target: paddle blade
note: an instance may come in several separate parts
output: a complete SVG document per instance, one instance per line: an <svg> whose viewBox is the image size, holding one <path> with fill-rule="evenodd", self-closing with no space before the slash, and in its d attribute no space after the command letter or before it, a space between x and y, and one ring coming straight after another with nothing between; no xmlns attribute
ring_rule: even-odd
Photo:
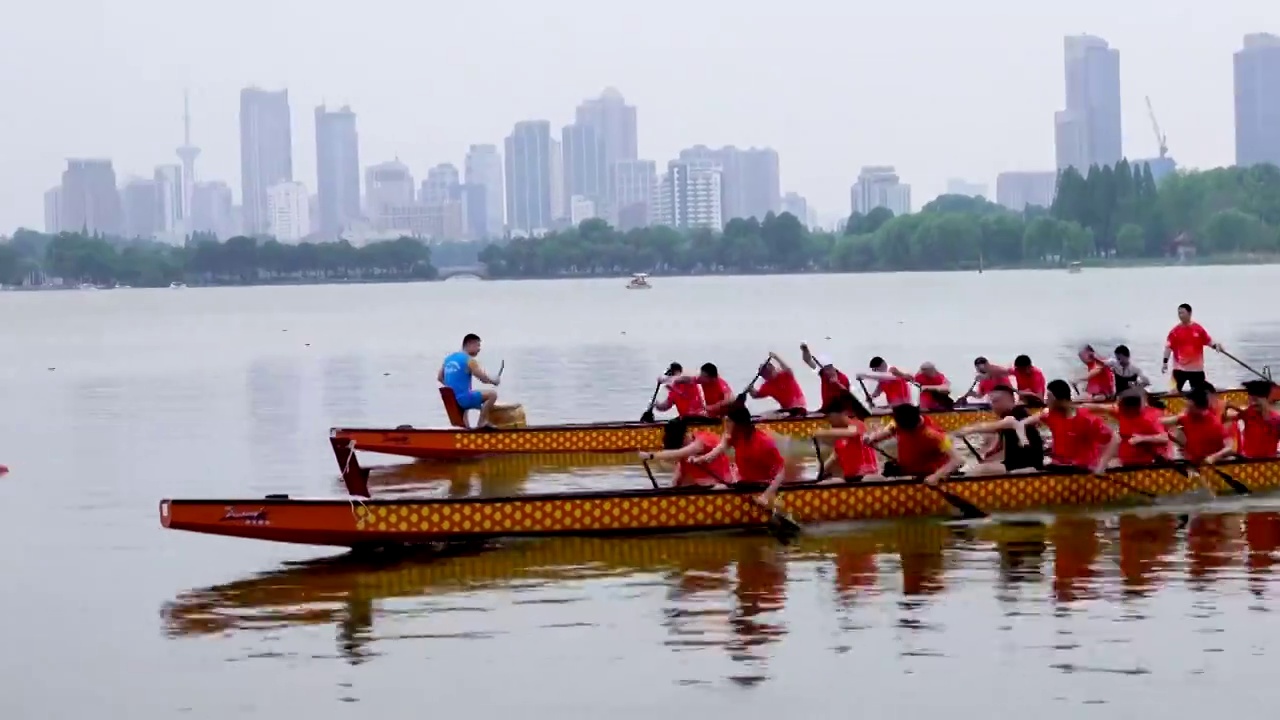
<svg viewBox="0 0 1280 720"><path fill-rule="evenodd" d="M640 422L645 423L652 423L656 422L655 416L653 410L651 409L645 411L640 418Z"/></svg>
<svg viewBox="0 0 1280 720"><path fill-rule="evenodd" d="M771 513L768 522L769 531L781 539L785 539L799 534L802 530L801 525L785 511L778 509L774 509Z"/></svg>

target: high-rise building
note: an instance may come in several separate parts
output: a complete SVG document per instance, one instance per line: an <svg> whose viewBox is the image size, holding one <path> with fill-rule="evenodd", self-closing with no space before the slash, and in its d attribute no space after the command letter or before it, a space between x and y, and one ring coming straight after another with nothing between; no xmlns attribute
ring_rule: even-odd
<svg viewBox="0 0 1280 720"><path fill-rule="evenodd" d="M1234 54L1235 116L1236 164L1242 166L1266 163L1280 165L1280 36L1266 33L1245 35L1242 49Z"/></svg>
<svg viewBox="0 0 1280 720"><path fill-rule="evenodd" d="M157 198L157 225L154 232L162 232L179 236L185 232L187 212L184 195L186 186L184 180L182 166L175 164L156 166L153 176Z"/></svg>
<svg viewBox="0 0 1280 720"><path fill-rule="evenodd" d="M564 215L563 198L563 186L556 187L562 172L559 144L551 136L549 121L542 120L516 122L512 134L505 139L505 176L507 208L507 223L513 232L518 231L528 235L552 229L556 219Z"/></svg>
<svg viewBox="0 0 1280 720"><path fill-rule="evenodd" d="M456 240L466 237L466 214L465 197L457 168L451 164L445 163L431 168L421 187L419 202L423 207L427 218L427 233L431 238Z"/></svg>
<svg viewBox="0 0 1280 720"><path fill-rule="evenodd" d="M309 194L305 185L298 182L288 181L275 184L267 189L267 204L269 223L269 233L282 243L295 243L310 234L310 221Z"/></svg>
<svg viewBox="0 0 1280 720"><path fill-rule="evenodd" d="M268 232L271 217L267 210L267 188L292 180L291 118L287 90L271 91L250 87L242 90L240 98L240 124L242 199L245 232L250 235Z"/></svg>
<svg viewBox="0 0 1280 720"><path fill-rule="evenodd" d="M1066 107L1055 114L1055 140L1057 165L1059 170L1072 166L1085 173L1092 164L1113 165L1122 158L1119 52L1109 46L1104 39L1088 35L1064 37Z"/></svg>
<svg viewBox="0 0 1280 720"><path fill-rule="evenodd" d="M60 226L63 231L94 233L118 237L124 230L123 212L112 161L103 159L69 159L67 163L67 169L63 172L60 196Z"/></svg>
<svg viewBox="0 0 1280 720"><path fill-rule="evenodd" d="M44 193L44 218L45 232L49 234L57 234L63 231L61 223L62 213L62 190L60 186L55 186Z"/></svg>
<svg viewBox="0 0 1280 720"><path fill-rule="evenodd" d="M1053 171L1018 171L1001 173L997 176L996 187L996 199L997 203L1011 210L1022 212L1029 206L1048 207L1052 205L1056 192L1057 173Z"/></svg>
<svg viewBox="0 0 1280 720"><path fill-rule="evenodd" d="M481 191L468 190L468 217L470 234L477 239L503 236L504 230L504 171L502 158L496 146L491 144L471 145L465 159L465 182L469 188L481 188ZM483 203L477 202L475 192L483 192Z"/></svg>
<svg viewBox="0 0 1280 720"><path fill-rule="evenodd" d="M781 208L780 172L778 154L772 148L751 148L744 150L731 146L715 149L701 145L680 151L679 160L683 162L712 162L720 167L722 176L722 208L726 219L755 217L761 220L770 212L777 213Z"/></svg>
<svg viewBox="0 0 1280 720"><path fill-rule="evenodd" d="M577 123L563 127L562 142L564 177L564 195L571 198L577 196L591 201L594 209L599 210L608 198L608 178L604 139L593 125Z"/></svg>
<svg viewBox="0 0 1280 720"><path fill-rule="evenodd" d="M374 228L380 230L403 229L393 227L391 218L411 215L408 209L414 205L415 195L414 179L407 166L396 160L367 167L365 173L365 214Z"/></svg>
<svg viewBox="0 0 1280 720"><path fill-rule="evenodd" d="M857 180L851 188L851 208L853 213L865 215L875 208L884 207L893 212L895 216L911 213L911 203L910 186L902 183L893 166L865 166L861 170Z"/></svg>
<svg viewBox="0 0 1280 720"><path fill-rule="evenodd" d="M658 187L658 180L655 162L650 160L623 160L614 164L611 169L611 179L609 185L612 189L612 195L609 207L613 215L612 219L617 228L624 231L649 225L653 220L656 208L654 200Z"/></svg>
<svg viewBox="0 0 1280 720"><path fill-rule="evenodd" d="M122 191L122 201L125 223L124 237L150 239L154 237L160 229L160 223L162 219L159 182L137 178L126 183ZM177 192L182 192L180 186Z"/></svg>
<svg viewBox="0 0 1280 720"><path fill-rule="evenodd" d="M236 231L233 209L233 196L231 188L225 182L197 182L193 189L189 225L192 232L212 233L219 238L226 239L234 235Z"/></svg>
<svg viewBox="0 0 1280 720"><path fill-rule="evenodd" d="M587 220L594 219L598 217L596 205L590 198L579 195L575 195L570 197L570 204L569 221L571 225L576 226Z"/></svg>
<svg viewBox="0 0 1280 720"><path fill-rule="evenodd" d="M591 126L602 144L606 170L617 162L638 159L637 115L635 106L627 105L622 94L615 88L610 87L605 89L598 98L584 100L576 109L575 124L581 126Z"/></svg>
<svg viewBox="0 0 1280 720"><path fill-rule="evenodd" d="M809 226L809 209L807 199L795 192L789 192L782 198L782 211L793 215L803 224Z"/></svg>
<svg viewBox="0 0 1280 720"><path fill-rule="evenodd" d="M722 195L720 167L712 161L676 161L669 162L667 172L660 183L658 204L659 224L682 229L704 228L718 230L724 225L721 203Z"/></svg>
<svg viewBox="0 0 1280 720"><path fill-rule="evenodd" d="M335 238L361 216L360 177L356 116L347 105L332 112L322 105L315 108L318 209L319 223L316 229L330 238Z"/></svg>

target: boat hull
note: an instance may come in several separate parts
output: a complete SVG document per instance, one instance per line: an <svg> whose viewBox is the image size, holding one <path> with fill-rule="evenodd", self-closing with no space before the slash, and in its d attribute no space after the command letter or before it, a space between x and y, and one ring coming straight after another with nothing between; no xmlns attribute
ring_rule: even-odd
<svg viewBox="0 0 1280 720"><path fill-rule="evenodd" d="M479 431L460 428L409 428L385 429L332 428L329 436L360 451L420 459L457 460L496 454L534 453L631 452L659 449L662 445L664 423L613 423L553 425ZM995 419L988 408L976 407L929 413L929 417L943 430L956 431L968 425ZM801 418L763 420L761 425L772 431L789 436L808 437L815 431L828 426L823 415L812 415ZM1166 412L1177 413L1186 408L1186 400L1178 396L1166 396ZM1248 400L1243 390L1229 390L1221 394L1227 403L1242 405ZM873 415L868 424L874 426L888 420L887 411ZM339 465L343 464L343 457L339 455Z"/></svg>
<svg viewBox="0 0 1280 720"><path fill-rule="evenodd" d="M769 515L751 501L756 489L671 489L549 494L491 498L437 499L297 499L270 497L259 500L163 500L160 504L161 525L170 529L282 542L349 547L381 546L508 537L625 535L766 528ZM1219 494L1232 492L1216 473L1206 472L1202 478L1170 466L1110 470L1104 477L1075 473L962 477L945 484L945 491L987 512L1014 512L1065 506L1098 506L1135 499L1138 491L1164 496L1200 491L1206 484ZM829 522L951 516L955 507L938 491L912 479L876 483L789 486L779 495L787 512L801 524ZM1229 462L1218 466L1256 492L1280 488L1280 459Z"/></svg>

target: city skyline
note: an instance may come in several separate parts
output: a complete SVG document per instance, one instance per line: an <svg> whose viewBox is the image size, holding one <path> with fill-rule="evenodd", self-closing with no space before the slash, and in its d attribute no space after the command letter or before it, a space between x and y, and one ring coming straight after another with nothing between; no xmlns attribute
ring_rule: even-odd
<svg viewBox="0 0 1280 720"><path fill-rule="evenodd" d="M1177 27L1156 46L1089 2L1080 11L1010 19L1036 29L1000 40L1000 56L1017 51L1017 92L1001 90L997 81L1011 69L988 66L955 89L936 79L925 85L934 107L968 109L961 113L923 113L904 95L874 114L825 100L795 75L765 74L761 66L742 59L739 70L709 60L656 84L651 74L611 56L574 74L560 73L531 84L521 71L497 87L497 100L458 102L462 80L486 77L487 69L443 81L437 110L416 118L401 107L415 104L406 94L392 97L349 73L329 73L332 63L301 70L284 66L275 56L256 51L220 70L196 59L181 82L148 86L135 106L165 108L164 113L131 113L132 126L122 128L109 106L103 114L63 117L54 125L67 131L53 139L40 135L34 144L48 148L35 163L19 152L15 165L0 171L0 185L26 189L0 195L0 227L41 226L41 194L58 179L68 157L111 157L118 176L149 175L149 168L174 161L173 148L182 143L182 120L176 108L184 87L190 87L194 145L201 147L196 182L226 182L239 199L242 189L234 96L247 84L288 90L293 118L290 148L295 163L291 177L316 192L315 128L303 120L311 106L350 106L359 118L361 168L397 156L417 173L446 161L460 168L470 144L501 144L516 120L547 119L557 142L561 128L578 121L573 109L604 87L618 86L641 112L638 157L656 161L659 168L694 144L772 147L783 158L781 193L796 192L827 215L847 215L850 188L862 166L891 165L912 188L915 208L945 190L948 179L959 176L994 188L998 173L1053 169L1053 113L1064 109L1062 37L1083 32L1103 38L1121 54L1122 127L1124 154L1131 158L1155 157L1156 147L1142 98L1153 96L1172 151L1183 168L1225 165L1234 162L1232 60L1245 35L1274 30L1255 3L1228 3L1225 21L1191 34ZM943 37L944 23L922 23L921 37L944 39L926 53L904 46L903 68L886 70L869 85L873 91L927 71L943 78L991 57L980 45L983 31L965 40L968 54L950 58L957 41ZM902 43L907 29L891 27L886 36ZM771 102L744 102L751 87ZM835 108L844 125L833 131L829 108ZM469 14L450 10L445 20L460 23ZM531 68L565 60L534 57ZM817 14L845 18L844 12L825 7ZM779 56L771 65L800 68ZM801 63L819 66L829 58L824 55ZM860 78L841 76L841 83L865 84ZM1157 6L1139 2L1131 12ZM264 75L280 76L278 81L254 80ZM748 7L747 16L758 18L758 8ZM20 166L22 183L11 179Z"/></svg>

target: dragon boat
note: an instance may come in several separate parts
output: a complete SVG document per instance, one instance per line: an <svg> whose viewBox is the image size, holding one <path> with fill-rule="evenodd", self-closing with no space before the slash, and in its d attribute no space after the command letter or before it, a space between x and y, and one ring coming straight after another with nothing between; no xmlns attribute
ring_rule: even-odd
<svg viewBox="0 0 1280 720"><path fill-rule="evenodd" d="M506 495L497 497L435 498L371 498L367 472L343 442L334 440L335 453L345 453L343 477L348 497L298 498L273 494L260 499L163 499L158 506L161 525L169 529L253 539L357 549L511 537L628 535L766 529L775 517L753 501L760 487L735 487L731 489L653 488ZM1237 493L1239 486L1255 493L1280 488L1280 458L1222 463L1201 472L1180 463L1113 469L1101 475L1059 472L956 477L937 489L914 479L835 484L797 483L784 486L778 498L790 519L798 523L948 517L967 506L986 513L1027 511L1067 506L1096 506L1208 490L1223 494Z"/></svg>
<svg viewBox="0 0 1280 720"><path fill-rule="evenodd" d="M498 454L549 453L618 453L661 449L664 422L624 422L524 426L522 421L514 426L482 430L469 429L449 393L443 391L442 396L452 426L445 428L331 428L330 437L359 451L428 460L463 460ZM969 425L994 419L988 405L958 406L952 410L927 413L935 424L947 431L955 431ZM827 425L825 415L811 414L807 416L763 419L760 424L777 433L790 436L806 437ZM1163 400L1166 412L1177 413L1186 408L1186 399L1172 393L1153 393L1151 397ZM1223 390L1219 395L1227 404L1244 405L1248 400L1243 389ZM875 409L868 425L883 423L890 417L888 408ZM1280 387L1276 387L1273 399L1280 400Z"/></svg>

